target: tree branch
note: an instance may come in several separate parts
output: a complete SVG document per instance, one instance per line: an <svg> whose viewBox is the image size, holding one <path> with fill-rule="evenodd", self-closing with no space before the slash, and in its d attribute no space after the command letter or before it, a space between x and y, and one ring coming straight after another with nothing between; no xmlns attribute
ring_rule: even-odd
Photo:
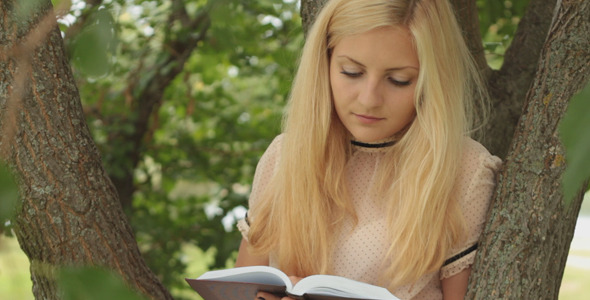
<svg viewBox="0 0 590 300"><path fill-rule="evenodd" d="M547 33L549 29L554 12L557 0L531 0L523 17L520 22L511 44L505 53L504 62L499 74L518 74L526 76L530 83L534 77L542 47L547 37Z"/></svg>
<svg viewBox="0 0 590 300"><path fill-rule="evenodd" d="M130 145L127 152L122 154L130 161L130 168L121 176L113 176L112 180L118 190L121 202L125 208L131 207L132 196L135 190L133 182L133 171L138 164L144 152L143 143L149 133L149 124L154 113L157 112L162 102L165 89L177 75L181 73L186 62L201 40L205 38L210 25L209 13L206 9L193 19L188 15L183 1L174 1L172 11L169 17L170 22L178 21L183 24L181 32L172 32L169 28L166 32L164 50L168 52L168 56L162 63L150 67L154 72L149 75L144 76L141 80L147 83L138 85L139 77L137 77L128 84L135 90L131 93L131 106L133 119L126 121L131 123L134 129L132 133L113 137L119 143L125 143Z"/></svg>
<svg viewBox="0 0 590 300"><path fill-rule="evenodd" d="M489 79L489 89L492 102L492 115L485 130L487 136L482 142L492 153L505 158L516 126L521 114L525 96L534 78L538 65L539 56L547 35L554 11L556 0L531 0L524 15L520 22L511 45L506 52L504 62L501 69L492 73Z"/></svg>
<svg viewBox="0 0 590 300"><path fill-rule="evenodd" d="M451 2L454 8L455 14L458 22L461 27L465 41L473 57L480 72L486 77L490 74L491 70L487 63L479 26L479 19L477 7L475 0L452 0Z"/></svg>

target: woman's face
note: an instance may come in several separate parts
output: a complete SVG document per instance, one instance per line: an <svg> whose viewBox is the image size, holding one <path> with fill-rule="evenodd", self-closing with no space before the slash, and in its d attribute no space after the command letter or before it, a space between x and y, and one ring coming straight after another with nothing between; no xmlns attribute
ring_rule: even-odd
<svg viewBox="0 0 590 300"><path fill-rule="evenodd" d="M330 60L330 81L335 109L339 118L343 124L356 140L369 143L385 139L394 135L408 125L415 118L414 93L419 71L419 63L416 51L413 47L410 33L405 27L382 27L361 34L345 37L335 45Z"/></svg>

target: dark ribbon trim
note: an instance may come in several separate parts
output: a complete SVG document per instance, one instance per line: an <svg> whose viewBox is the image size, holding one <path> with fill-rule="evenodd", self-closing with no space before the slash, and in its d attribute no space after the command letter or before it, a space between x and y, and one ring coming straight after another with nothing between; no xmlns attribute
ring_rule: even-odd
<svg viewBox="0 0 590 300"><path fill-rule="evenodd" d="M395 141L386 142L384 143L375 144L365 143L352 140L351 142L353 145L368 148L380 148L387 147L391 146L395 144Z"/></svg>
<svg viewBox="0 0 590 300"><path fill-rule="evenodd" d="M478 246L478 244L477 243L472 246L458 254L446 260L443 265L444 266L448 265L458 260L476 250L477 250Z"/></svg>

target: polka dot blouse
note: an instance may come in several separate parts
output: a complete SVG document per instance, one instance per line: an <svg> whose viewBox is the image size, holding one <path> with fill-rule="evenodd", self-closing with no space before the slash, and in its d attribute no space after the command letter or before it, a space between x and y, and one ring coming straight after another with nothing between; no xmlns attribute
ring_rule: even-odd
<svg viewBox="0 0 590 300"><path fill-rule="evenodd" d="M387 149L385 143L379 146L356 143L353 147L353 153L347 165L346 178L358 217L358 224L354 226L353 220L346 220L338 234L332 260L335 275L341 276L373 284L380 282L378 276L384 269L385 254L389 246L386 229L386 215L369 192L378 165ZM442 299L441 280L456 274L473 264L476 251L476 245L483 228L489 203L495 184L495 175L501 164L501 159L491 155L480 143L466 137L464 144L464 153L459 175L453 196L459 198L467 226L468 239L453 248L445 263L438 272L424 275L412 285L403 286L391 292L401 299ZM272 176L278 160L282 135L279 135L271 144L261 159L257 167L249 203L251 209L256 205L258 196ZM246 220L239 220L238 228L246 239L249 228ZM269 264L273 266L272 256Z"/></svg>

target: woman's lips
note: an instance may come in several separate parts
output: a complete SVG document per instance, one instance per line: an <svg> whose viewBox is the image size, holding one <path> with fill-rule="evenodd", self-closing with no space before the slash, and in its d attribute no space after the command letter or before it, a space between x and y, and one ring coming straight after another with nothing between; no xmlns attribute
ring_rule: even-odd
<svg viewBox="0 0 590 300"><path fill-rule="evenodd" d="M378 122L384 119L385 118L381 118L372 116L357 114L352 113L357 119L360 122L364 124L373 124Z"/></svg>

